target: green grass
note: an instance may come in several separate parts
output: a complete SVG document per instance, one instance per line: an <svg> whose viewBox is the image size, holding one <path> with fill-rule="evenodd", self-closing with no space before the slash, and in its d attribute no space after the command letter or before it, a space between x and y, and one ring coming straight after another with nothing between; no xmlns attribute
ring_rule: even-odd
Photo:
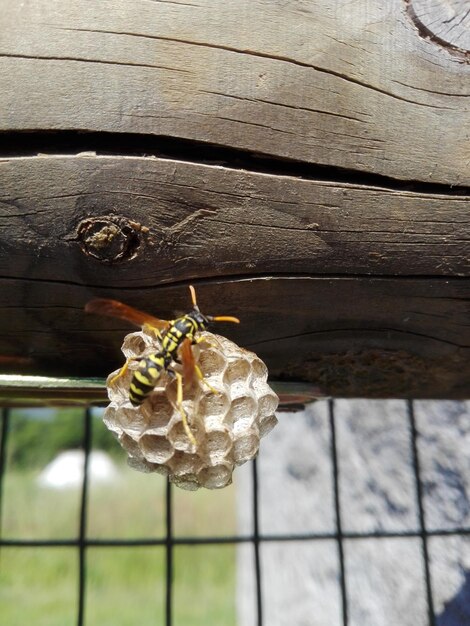
<svg viewBox="0 0 470 626"><path fill-rule="evenodd" d="M165 553L162 547L140 548L88 548L87 556L86 626L151 626L164 623L165 580L164 575ZM10 626L71 626L76 624L78 577L78 564L77 551L71 548L2 548L0 563L0 623ZM234 582L234 546L180 546L175 549L174 625L202 625L235 626Z"/></svg>
<svg viewBox="0 0 470 626"><path fill-rule="evenodd" d="M91 547L87 549L86 626L152 626L164 623L165 572L165 547ZM0 551L0 624L7 626L67 626L76 624L78 578L78 550L74 548L4 548ZM174 552L174 626L197 626L201 625L235 626L235 546L176 546ZM90 485L87 536L97 538L113 538L164 537L164 498L166 483L161 476L140 474L120 464L121 479L116 485L106 487ZM35 481L38 471L19 469L9 466L5 475L3 513L3 537L24 539L77 538L80 490L55 491L38 487ZM175 535L187 536L230 535L235 533L234 488L212 492L204 491L190 493L174 488L174 509Z"/></svg>
<svg viewBox="0 0 470 626"><path fill-rule="evenodd" d="M76 620L76 612L78 583L77 572L78 563L76 550L60 548L49 549L43 548L8 548L2 547L0 555L0 623L10 626L72 626Z"/></svg>

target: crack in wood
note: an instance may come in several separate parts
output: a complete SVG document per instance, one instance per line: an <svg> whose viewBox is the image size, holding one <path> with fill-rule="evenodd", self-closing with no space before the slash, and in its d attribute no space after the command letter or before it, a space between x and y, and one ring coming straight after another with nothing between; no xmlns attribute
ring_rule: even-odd
<svg viewBox="0 0 470 626"><path fill-rule="evenodd" d="M300 136L299 133L292 132L272 125L268 125L260 123L252 122L245 119L241 119L233 118L226 116L219 115L215 115L212 113L199 113L199 115L203 115L208 117L212 119L215 117L218 119L255 127L264 128L283 134L295 136Z"/></svg>
<svg viewBox="0 0 470 626"><path fill-rule="evenodd" d="M424 284L430 280L440 282L446 285L451 280L468 284L468 276L460 275L445 276L437 275L410 274L397 276L384 274L357 273L353 275L349 274L327 273L317 274L313 273L277 272L252 272L248 274L234 273L221 276L201 276L184 279L161 280L158 284L161 288L182 286L186 287L190 284L226 284L242 282L252 282L256 280L307 280L331 282L336 281L348 281L357 282L365 279L369 283L380 281L389 281L393 283L397 281L420 281ZM19 281L23 283L61 285L83 287L83 282L48 278L0 275L0 280L13 283ZM154 284L148 285L142 285L142 274L135 279L139 284L135 287L127 285L122 285L118 288L123 292L131 292L135 291L144 292L154 292L156 287ZM419 297L432 300L438 299L453 300L460 302L470 302L470 298L453 298L434 296L419 296ZM99 289L107 291L116 289L108 283L102 284L88 283L88 288Z"/></svg>
<svg viewBox="0 0 470 626"><path fill-rule="evenodd" d="M136 67L156 69L187 73L192 73L188 70L185 70L180 68L176 68L167 66L161 66L153 64L134 63L128 62L122 62L100 59L93 59L65 56L61 57L57 56L52 56L40 55L42 56L33 55L6 53L0 53L0 58L12 58L32 60L38 60L55 61L64 62L62 61L85 63L95 64L114 65L126 67Z"/></svg>
<svg viewBox="0 0 470 626"><path fill-rule="evenodd" d="M370 327L366 328L354 327L337 327L295 334L282 336L275 336L258 341L250 343L248 347L252 348L275 341L289 341L298 338L319 335L332 335L345 332L352 333L358 337L362 334L367 333L379 334L390 333L394 333L402 335L410 335L443 343L465 349L470 348L470 344L461 344L432 335L396 328L392 328Z"/></svg>
<svg viewBox="0 0 470 626"><path fill-rule="evenodd" d="M201 8L203 5L192 3L182 2L178 2L174 0L150 0L148 1L158 3L165 4L169 4L177 6L183 6L188 7Z"/></svg>
<svg viewBox="0 0 470 626"><path fill-rule="evenodd" d="M101 131L65 130L47 131L35 129L26 129L18 132L0 131L0 163L16 158L75 157L91 158L103 156L120 158L135 157L152 159L156 157L170 159L181 162L219 166L234 170L247 170L257 173L314 180L320 184L341 186L345 185L367 187L371 193L383 189L429 199L429 195L445 197L450 195L455 200L467 201L470 194L470 186L400 179L350 168L323 165L239 149L196 140L164 136L143 135L136 133L114 133Z"/></svg>
<svg viewBox="0 0 470 626"><path fill-rule="evenodd" d="M400 81L392 79L392 82L396 83L414 90L421 91L434 94L455 97L459 97L466 98L470 97L470 93L462 94L445 92L432 89L427 89L423 87L419 87L415 85L411 85L407 83Z"/></svg>
<svg viewBox="0 0 470 626"><path fill-rule="evenodd" d="M298 106L273 101L260 98L251 98L210 90L201 89L201 92L236 100L257 103L263 103L278 107L321 114L354 121L365 124L366 120L351 116L324 110Z"/></svg>
<svg viewBox="0 0 470 626"><path fill-rule="evenodd" d="M241 49L234 46L196 41L164 36L140 34L123 31L110 31L103 29L69 28L59 27L53 27L61 30L72 31L98 33L164 41L193 46L221 50L237 54L242 54L286 63L303 68L312 69L320 73L328 74L339 79L376 92L391 98L414 105L429 108L441 110L456 110L452 107L439 106L421 102L403 97L376 86L357 79L337 71L295 59L288 56L280 55L247 49Z"/></svg>

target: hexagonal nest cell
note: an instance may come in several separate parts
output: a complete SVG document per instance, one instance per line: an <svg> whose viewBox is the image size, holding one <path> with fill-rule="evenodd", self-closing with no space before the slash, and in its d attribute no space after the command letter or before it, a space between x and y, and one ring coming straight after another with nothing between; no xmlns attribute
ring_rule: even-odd
<svg viewBox="0 0 470 626"><path fill-rule="evenodd" d="M129 465L143 472L156 472L168 476L172 482L185 489L195 490L201 487L212 489L221 488L231 483L234 467L254 458L258 452L260 441L277 423L275 414L279 399L267 383L268 370L257 355L238 346L224 337L207 332L199 333L204 340L192 347L195 358L207 384L197 379L184 387L183 408L197 445L192 443L184 427L182 416L176 404L176 381L164 371L155 388L141 406L134 407L129 400L129 386L140 359L161 350L160 342L149 329L126 335L122 348L124 355L131 360L127 372L115 380L118 370L108 377L107 386L110 403L104 414L104 422L127 452ZM171 369L181 370L181 366L174 364Z"/></svg>

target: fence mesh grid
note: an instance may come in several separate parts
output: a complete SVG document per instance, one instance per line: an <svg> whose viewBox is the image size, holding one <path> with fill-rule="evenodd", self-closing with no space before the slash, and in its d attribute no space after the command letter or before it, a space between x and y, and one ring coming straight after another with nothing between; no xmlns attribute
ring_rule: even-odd
<svg viewBox="0 0 470 626"><path fill-rule="evenodd" d="M2 524L3 482L6 471L10 410L5 408L1 410L0 471L0 547L55 547L64 546L77 548L78 554L78 585L77 626L86 626L85 603L87 584L87 547L106 547L163 546L165 553L166 570L165 581L165 626L173 625L174 547L180 545L249 544L253 545L256 606L256 621L258 626L266 626L263 620L263 598L262 587L263 565L260 547L263 542L296 541L315 541L332 540L336 541L338 560L338 581L341 601L343 626L350 624L348 609L348 570L344 550L344 540L369 538L414 537L420 540L429 626L436 626L428 541L431 536L470 535L470 528L460 527L449 529L427 529L425 510L423 502L423 484L420 473L420 461L417 441L419 436L415 418L413 401L407 401L407 415L411 440L412 462L414 471L415 495L419 519L419 525L416 531L399 531L345 532L342 527L342 518L339 479L341 469L336 439L335 402L331 399L328 404L330 447L336 531L329 533L264 534L260 532L259 507L260 486L256 459L251 465L253 526L251 535L219 536L192 536L182 537L174 535L173 486L168 482L166 487L165 506L165 534L162 538L108 539L88 538L87 533L87 510L89 479L89 460L92 444L91 409L83 409L83 437L84 463L83 481L81 486L79 530L76 539L57 539L43 540L6 538L1 534Z"/></svg>

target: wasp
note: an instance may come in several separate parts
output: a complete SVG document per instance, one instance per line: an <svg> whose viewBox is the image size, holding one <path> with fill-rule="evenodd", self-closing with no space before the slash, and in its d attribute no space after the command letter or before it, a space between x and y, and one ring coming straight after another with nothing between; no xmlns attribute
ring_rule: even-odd
<svg viewBox="0 0 470 626"><path fill-rule="evenodd" d="M186 414L183 407L183 381L193 381L195 375L214 392L217 393L207 382L195 360L192 350L192 345L206 340L198 336L198 333L207 329L212 322L228 322L239 323L239 319L232 316L216 316L204 315L200 310L197 303L195 288L191 285L189 286L193 308L190 312L173 320L163 320L150 315L116 300L108 299L94 299L87 303L84 311L122 319L154 333L160 342L161 346L160 350L141 359L131 379L129 390L129 400L133 406L139 406L144 402L156 385L163 372L167 372L170 377L175 378L177 382L176 404L182 416L183 425L190 441L195 445L196 441L189 427ZM123 366L110 382L112 384L126 373L132 359L128 358ZM182 374L173 368L176 363L182 364Z"/></svg>

